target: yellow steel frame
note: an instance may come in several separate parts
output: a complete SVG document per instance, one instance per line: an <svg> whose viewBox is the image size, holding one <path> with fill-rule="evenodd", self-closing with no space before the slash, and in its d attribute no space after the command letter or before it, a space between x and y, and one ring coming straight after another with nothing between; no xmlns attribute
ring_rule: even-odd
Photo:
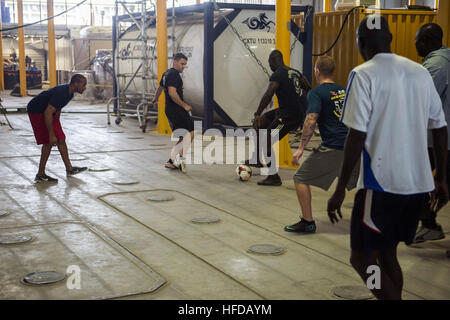
<svg viewBox="0 0 450 320"><path fill-rule="evenodd" d="M54 20L52 19L48 21L48 49L49 71L49 75L50 87L53 87L57 85L56 68L56 58L55 39L55 35ZM52 17L54 15L54 11L53 0L47 0L47 13L48 17Z"/></svg>
<svg viewBox="0 0 450 320"><path fill-rule="evenodd" d="M2 37L2 33L0 32L0 60L1 58L0 65L0 91L3 91L5 87L4 84L4 73L3 56ZM0 13L0 30L2 29L2 18Z"/></svg>
<svg viewBox="0 0 450 320"><path fill-rule="evenodd" d="M157 42L157 59L158 79L161 79L162 75L168 68L168 59L167 36L167 11L166 0L157 0L156 5L156 20ZM161 94L158 101L158 114L157 133L164 135L171 135L171 130L165 112L165 95Z"/></svg>
<svg viewBox="0 0 450 320"><path fill-rule="evenodd" d="M290 31L287 26L291 19L291 5L290 1L281 0L277 0L276 3L276 36L275 34L276 49L280 51L283 55L284 62L288 67L290 64ZM278 147L279 153L277 159L279 167L288 168L295 168L291 163L293 154L289 144L289 133L279 142ZM278 108L278 101L276 101L276 108ZM277 150L276 146L274 149Z"/></svg>
<svg viewBox="0 0 450 320"><path fill-rule="evenodd" d="M443 42L448 48L450 45L450 21L449 23L450 17L450 1L446 0L442 1L438 1L438 11L437 22L442 28L444 32L444 37Z"/></svg>
<svg viewBox="0 0 450 320"><path fill-rule="evenodd" d="M20 93L23 97L27 95L26 78L26 65L25 56L24 33L24 28L22 27L18 29L19 41L19 62L20 72L19 70L20 76ZM23 4L22 0L17 0L18 18L18 26L23 26Z"/></svg>

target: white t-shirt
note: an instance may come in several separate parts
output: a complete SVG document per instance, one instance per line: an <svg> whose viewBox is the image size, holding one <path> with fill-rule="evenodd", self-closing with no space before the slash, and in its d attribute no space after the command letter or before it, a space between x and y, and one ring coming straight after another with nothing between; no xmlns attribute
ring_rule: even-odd
<svg viewBox="0 0 450 320"><path fill-rule="evenodd" d="M435 129L445 127L446 123L441 101L429 72L422 66L406 58L393 54L382 53L377 55L370 60L354 69L350 74L346 97L341 121L350 128L367 133L362 158L358 185L358 189L367 189L405 195L429 192L435 189L427 148L427 129Z"/></svg>

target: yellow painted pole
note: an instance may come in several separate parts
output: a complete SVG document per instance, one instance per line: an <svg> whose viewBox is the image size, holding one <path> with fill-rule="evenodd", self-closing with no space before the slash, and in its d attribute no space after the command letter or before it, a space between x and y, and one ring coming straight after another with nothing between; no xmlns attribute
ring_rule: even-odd
<svg viewBox="0 0 450 320"><path fill-rule="evenodd" d="M156 18L157 40L157 58L158 80L160 80L163 74L168 68L168 58L167 35L167 11L166 0L157 0L156 5ZM165 95L161 94L158 101L158 114L157 133L160 134L167 135L171 134L171 131L168 120L165 113Z"/></svg>
<svg viewBox="0 0 450 320"><path fill-rule="evenodd" d="M49 74L50 88L57 85L56 66L56 57L55 40L55 36L54 19L48 20L48 48ZM47 16L51 18L54 14L54 9L53 0L47 0Z"/></svg>
<svg viewBox="0 0 450 320"><path fill-rule="evenodd" d="M27 95L26 76L26 65L25 56L24 33L24 28L19 28L18 31L19 41L18 39L19 49L19 62L20 72L19 70L20 76L20 93L23 97ZM23 26L23 5L22 0L17 0L18 20L18 26Z"/></svg>
<svg viewBox="0 0 450 320"><path fill-rule="evenodd" d="M438 9L437 22L441 27L442 28L444 33L443 44L448 47L450 46L450 21L449 23L450 17L450 1L439 1L438 5Z"/></svg>
<svg viewBox="0 0 450 320"><path fill-rule="evenodd" d="M332 10L332 0L324 0L324 12L331 12Z"/></svg>
<svg viewBox="0 0 450 320"><path fill-rule="evenodd" d="M415 0L410 0L409 3L409 5L415 5Z"/></svg>
<svg viewBox="0 0 450 320"><path fill-rule="evenodd" d="M5 87L4 84L4 70L3 57L2 38L2 33L0 32L0 60L1 58L0 65L0 91L3 91ZM1 12L0 15L0 30L2 29L2 21Z"/></svg>
<svg viewBox="0 0 450 320"><path fill-rule="evenodd" d="M282 0L276 0L276 33L275 37L276 47L277 50L281 51L285 65L290 66L290 31L287 27L287 23L290 22L291 16L291 5L290 1ZM278 144L279 148L278 149L279 153L277 159L279 167L289 168L293 168L291 162L293 154L289 144L289 133ZM276 101L276 108L278 108L278 101ZM277 151L276 145L274 148L275 152Z"/></svg>

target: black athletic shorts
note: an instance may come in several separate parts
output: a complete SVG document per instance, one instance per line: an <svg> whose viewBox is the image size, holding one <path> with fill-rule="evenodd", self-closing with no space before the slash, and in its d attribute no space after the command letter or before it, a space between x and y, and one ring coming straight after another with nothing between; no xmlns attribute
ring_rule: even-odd
<svg viewBox="0 0 450 320"><path fill-rule="evenodd" d="M192 118L187 111L183 108L179 106L166 106L165 112L171 126L172 131L174 131L178 129L185 129L190 132L195 130L194 129L194 123Z"/></svg>
<svg viewBox="0 0 450 320"><path fill-rule="evenodd" d="M411 195L401 195L364 189L360 189L356 195L351 220L351 248L356 251L367 252L379 250L385 250L393 247L399 242L403 241L408 245L412 243L416 232L421 212L428 204L427 197L427 193Z"/></svg>
<svg viewBox="0 0 450 320"><path fill-rule="evenodd" d="M291 131L295 130L299 127L302 122L301 115L293 115L289 114L285 115L280 115L279 110L275 109L265 113L264 116L271 121L270 127L271 131L275 130L279 130L279 141Z"/></svg>

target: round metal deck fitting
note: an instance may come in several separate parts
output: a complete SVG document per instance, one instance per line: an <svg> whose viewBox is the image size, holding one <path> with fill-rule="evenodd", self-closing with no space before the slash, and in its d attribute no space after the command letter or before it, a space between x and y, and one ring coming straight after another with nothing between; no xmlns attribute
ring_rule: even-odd
<svg viewBox="0 0 450 320"><path fill-rule="evenodd" d="M286 249L281 247L276 246L269 244L259 244L251 246L248 250L248 252L252 253L268 255L280 255L284 253L285 253Z"/></svg>
<svg viewBox="0 0 450 320"><path fill-rule="evenodd" d="M132 180L116 180L118 181L114 181L111 183L118 185L130 185L139 183L138 181Z"/></svg>
<svg viewBox="0 0 450 320"><path fill-rule="evenodd" d="M161 202L166 201L170 201L176 199L171 195L152 195L147 198L148 201Z"/></svg>
<svg viewBox="0 0 450 320"><path fill-rule="evenodd" d="M150 146L166 146L166 144L162 143L154 143L150 144Z"/></svg>
<svg viewBox="0 0 450 320"><path fill-rule="evenodd" d="M96 126L92 126L92 128L107 128L107 126L105 125L94 125Z"/></svg>
<svg viewBox="0 0 450 320"><path fill-rule="evenodd" d="M71 162L72 161L78 161L87 160L88 158L88 157L81 155L77 156L70 157Z"/></svg>
<svg viewBox="0 0 450 320"><path fill-rule="evenodd" d="M66 278L66 275L55 271L44 271L42 272L37 272L31 273L25 276L22 281L26 284L37 285L42 285L51 284L62 281Z"/></svg>
<svg viewBox="0 0 450 320"><path fill-rule="evenodd" d="M87 169L92 172L102 172L111 170L111 168L105 167L94 167Z"/></svg>
<svg viewBox="0 0 450 320"><path fill-rule="evenodd" d="M0 217L1 217L5 216L9 214L9 212L4 210L0 210Z"/></svg>
<svg viewBox="0 0 450 320"><path fill-rule="evenodd" d="M114 130L110 131L106 131L109 133L122 133L125 131L117 130Z"/></svg>
<svg viewBox="0 0 450 320"><path fill-rule="evenodd" d="M221 221L219 218L210 216L205 216L207 217L199 217L191 219L192 224L193 223L200 224L206 224L217 223Z"/></svg>
<svg viewBox="0 0 450 320"><path fill-rule="evenodd" d="M0 236L0 244L18 244L28 242L32 240L33 239L31 236L21 235L11 235L9 236Z"/></svg>
<svg viewBox="0 0 450 320"><path fill-rule="evenodd" d="M145 137L139 136L128 136L127 139L142 139Z"/></svg>
<svg viewBox="0 0 450 320"><path fill-rule="evenodd" d="M370 291L367 287L359 286L338 286L333 289L333 294L338 297L349 300L368 300L374 298L374 297Z"/></svg>

